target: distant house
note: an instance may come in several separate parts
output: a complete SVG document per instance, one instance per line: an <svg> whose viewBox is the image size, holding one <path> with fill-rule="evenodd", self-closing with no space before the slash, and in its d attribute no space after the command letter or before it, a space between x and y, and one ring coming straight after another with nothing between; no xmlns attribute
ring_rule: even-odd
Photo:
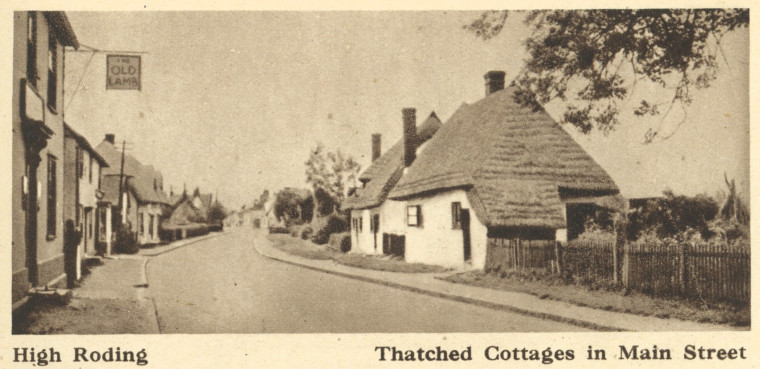
<svg viewBox="0 0 760 369"><path fill-rule="evenodd" d="M103 198L103 193L100 188L101 182L101 168L109 167L107 163L95 150L85 138L78 133L68 124L64 123L64 177L63 196L64 220L73 220L76 227L81 233L81 239L77 250L76 279L81 278L81 262L85 256L94 256L98 250L102 253L109 254L111 249L111 241L110 206Z"/></svg>
<svg viewBox="0 0 760 369"><path fill-rule="evenodd" d="M125 154L123 169L121 163L122 153L115 145L115 137L111 134L107 134L104 140L97 146L96 151L108 162L109 166L102 174L102 181L104 196L111 204L112 213L119 214L119 206L122 205L120 216L112 219L121 219L121 224L131 232L135 234L139 244L154 244L160 242L159 233L159 226L169 207L169 198L163 190L163 179L161 174L151 166L142 165L136 158L129 154ZM120 187L119 178L124 178ZM122 195L120 200L118 195L120 190ZM116 224L113 229L117 229Z"/></svg>
<svg viewBox="0 0 760 369"><path fill-rule="evenodd" d="M416 118L412 111L404 111L404 138L392 146L388 151L381 155L381 138L379 134L372 135L372 164L358 177L363 186L355 190L353 195L347 197L342 205L343 209L351 210L351 250L371 254L392 254L403 255L403 248L398 240L406 233L406 222L404 202L386 199L388 194L402 176L406 159L410 163L424 148L426 143L440 128L442 123L433 111L420 126L416 127Z"/></svg>
<svg viewBox="0 0 760 369"><path fill-rule="evenodd" d="M522 106L514 101L515 88L504 89L504 72L488 72L486 76L486 97L472 104L460 107L426 145L389 194L390 199L403 202L405 217L405 260L462 268L482 269L488 257L486 252L489 239L568 240L568 226L573 220L584 216L586 204L595 204L598 199L618 194L619 189L607 173L544 111Z"/></svg>
<svg viewBox="0 0 760 369"><path fill-rule="evenodd" d="M241 222L241 218L239 212L237 211L232 211L231 213L227 215L223 222L224 224L224 228L227 229L235 227L239 227Z"/></svg>

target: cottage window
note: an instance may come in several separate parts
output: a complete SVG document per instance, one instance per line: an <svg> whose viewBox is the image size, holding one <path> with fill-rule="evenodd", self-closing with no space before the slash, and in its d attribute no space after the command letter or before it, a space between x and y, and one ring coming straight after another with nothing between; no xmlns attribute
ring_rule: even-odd
<svg viewBox="0 0 760 369"><path fill-rule="evenodd" d="M78 178L83 178L84 172L84 167L83 163L84 159L83 151L80 147L76 147L76 173Z"/></svg>
<svg viewBox="0 0 760 369"><path fill-rule="evenodd" d="M460 229L462 228L461 217L461 203L459 202L452 202L452 229Z"/></svg>
<svg viewBox="0 0 760 369"><path fill-rule="evenodd" d="M139 224L139 234L142 236L144 233L145 228L144 221L144 214L140 213L139 216L138 220Z"/></svg>
<svg viewBox="0 0 760 369"><path fill-rule="evenodd" d="M27 80L30 84L36 88L37 84L37 67L36 63L37 47L37 20L35 12L29 12L28 15L27 40L27 68L26 72Z"/></svg>
<svg viewBox="0 0 760 369"><path fill-rule="evenodd" d="M149 227L150 233L148 234L152 237L154 234L154 215L151 214L149 217Z"/></svg>
<svg viewBox="0 0 760 369"><path fill-rule="evenodd" d="M55 36L51 33L49 36L48 68L47 98L49 107L54 110L57 108L57 76L58 78L57 69L57 42Z"/></svg>
<svg viewBox="0 0 760 369"><path fill-rule="evenodd" d="M407 206L407 222L408 226L413 227L422 227L422 220L421 205L414 205L412 206Z"/></svg>
<svg viewBox="0 0 760 369"><path fill-rule="evenodd" d="M89 166L88 171L89 179L89 183L92 184L93 178L93 158L91 155L89 158Z"/></svg>
<svg viewBox="0 0 760 369"><path fill-rule="evenodd" d="M57 190L56 186L57 168L57 163L56 158L52 155L48 155L47 189L47 234L48 238L55 237L56 232L56 228Z"/></svg>
<svg viewBox="0 0 760 369"><path fill-rule="evenodd" d="M363 217L359 217L358 220L358 228L360 232L363 231Z"/></svg>

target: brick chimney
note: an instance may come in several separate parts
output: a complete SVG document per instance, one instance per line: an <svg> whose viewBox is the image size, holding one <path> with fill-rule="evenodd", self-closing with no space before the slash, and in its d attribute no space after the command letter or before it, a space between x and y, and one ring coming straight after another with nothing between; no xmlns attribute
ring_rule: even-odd
<svg viewBox="0 0 760 369"><path fill-rule="evenodd" d="M381 134L372 134L371 138L372 150L372 162L373 162L381 156Z"/></svg>
<svg viewBox="0 0 760 369"><path fill-rule="evenodd" d="M403 124L403 132L404 154L404 166L409 168L416 157L417 140L416 123L416 108L402 108Z"/></svg>
<svg viewBox="0 0 760 369"><path fill-rule="evenodd" d="M106 141L112 144L112 145L115 144L115 135L113 134L106 134L105 137L105 141Z"/></svg>
<svg viewBox="0 0 760 369"><path fill-rule="evenodd" d="M485 95L488 96L493 93L504 89L505 79L505 72L501 71L490 71L484 75L485 83Z"/></svg>

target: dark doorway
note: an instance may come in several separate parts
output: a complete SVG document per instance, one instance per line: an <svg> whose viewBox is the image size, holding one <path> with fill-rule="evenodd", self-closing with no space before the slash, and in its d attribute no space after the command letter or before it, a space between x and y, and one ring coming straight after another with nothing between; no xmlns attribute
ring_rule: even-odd
<svg viewBox="0 0 760 369"><path fill-rule="evenodd" d="M39 161L33 159L28 159L29 163L26 167L28 182L28 194L26 208L26 227L25 231L26 251L26 264L28 271L28 280L32 286L38 286L37 247L37 219L39 208L37 199L39 195L37 189L37 164Z"/></svg>
<svg viewBox="0 0 760 369"><path fill-rule="evenodd" d="M464 260L468 262L471 258L470 228L470 214L468 209L461 209L461 221L463 237L463 242Z"/></svg>
<svg viewBox="0 0 760 369"><path fill-rule="evenodd" d="M374 249L376 252L378 245L378 241L377 236L379 232L379 214L374 214L371 219L372 224L371 222L373 233L374 245Z"/></svg>

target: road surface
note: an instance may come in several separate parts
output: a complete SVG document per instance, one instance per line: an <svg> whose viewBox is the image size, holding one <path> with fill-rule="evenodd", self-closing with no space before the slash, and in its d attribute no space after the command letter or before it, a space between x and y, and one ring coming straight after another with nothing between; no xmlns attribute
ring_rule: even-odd
<svg viewBox="0 0 760 369"><path fill-rule="evenodd" d="M202 241L153 258L148 262L146 271L149 284L148 296L153 298L156 305L161 333L399 333L582 331L579 327L420 294L307 269L272 260L258 254L252 246L254 237L251 232L241 231Z"/></svg>

